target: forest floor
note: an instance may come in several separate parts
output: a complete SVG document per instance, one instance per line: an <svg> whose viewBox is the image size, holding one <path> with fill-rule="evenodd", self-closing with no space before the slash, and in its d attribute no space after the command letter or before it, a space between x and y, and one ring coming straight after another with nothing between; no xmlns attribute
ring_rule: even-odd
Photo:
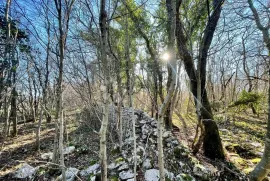
<svg viewBox="0 0 270 181"><path fill-rule="evenodd" d="M261 159L264 149L264 138L266 133L267 121L266 123L267 117L264 115L256 116L250 113L246 113L236 114L237 113L218 114L214 117L218 125L222 141L226 154L226 161L234 165L238 170L244 174L249 174L253 170L255 166ZM183 143L191 147L195 133L196 129L196 115L188 114L183 114L179 116L179 114L173 116L173 121L176 126L180 128L179 140ZM202 162L208 162L208 160L203 157L201 151L196 157ZM186 127L186 129L183 128ZM270 180L270 178L267 179Z"/></svg>
<svg viewBox="0 0 270 181"><path fill-rule="evenodd" d="M44 168L48 168L50 162L47 160L41 159L41 155L53 151L54 133L54 123L47 124L44 122L41 129L41 141L40 152L37 152L35 148L36 134L36 127L37 123L26 123L26 125L22 124L18 125L18 135L14 138L10 137L5 140L3 147L0 151L0 179L5 181L9 180L14 180L9 173L13 173L22 163L27 163L34 167L39 166L44 166ZM68 127L68 134L69 140L64 146L75 146L76 150L71 154L65 157L65 167L75 167L79 169L85 168L98 159L99 139L97 134L92 132L87 126L81 126L80 123L70 120ZM0 137L0 143L3 144L3 137ZM42 178L37 179L42 181ZM3 128L1 124L0 127Z"/></svg>
<svg viewBox="0 0 270 181"><path fill-rule="evenodd" d="M264 137L266 130L266 117L264 116L257 117L249 114L230 114L226 114L226 120L224 114L218 115L216 117L217 122L224 147L226 150L226 159L242 173L248 174L260 160L263 152L263 148ZM42 124L41 139L41 149L39 153L35 149L35 132L37 123L28 123L25 125L21 123L18 127L18 136L14 138L9 137L4 143L3 147L0 151L0 180L12 180L9 174L15 171L21 163L27 162L33 166L48 165L48 160L41 160L41 154L51 152L53 151L54 129L54 123L47 124L45 123ZM69 119L68 129L69 139L65 146L75 146L75 152L67 156L65 162L67 167L71 166L80 169L85 168L98 159L98 153L99 143L98 135L95 133L88 127L78 122L73 119ZM196 117L189 114L183 115L179 114L173 116L173 121L176 126L180 128L179 140L184 144L190 147L194 137L196 126ZM201 152L196 157L204 164L208 164L210 161L203 157ZM0 143L3 144L3 138L0 136ZM1 124L0 128L4 128Z"/></svg>

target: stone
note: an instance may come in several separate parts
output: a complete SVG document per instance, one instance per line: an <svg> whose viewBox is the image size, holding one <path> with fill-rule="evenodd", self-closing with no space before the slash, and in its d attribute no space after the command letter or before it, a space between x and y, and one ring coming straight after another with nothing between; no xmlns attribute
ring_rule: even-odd
<svg viewBox="0 0 270 181"><path fill-rule="evenodd" d="M118 161L120 162L115 161L117 162L115 168L117 168L126 163L124 162L126 161ZM124 155L123 154L123 156L124 156Z"/></svg>
<svg viewBox="0 0 270 181"><path fill-rule="evenodd" d="M175 178L174 174L173 173L168 171L168 170L165 169L165 177L171 180L174 180Z"/></svg>
<svg viewBox="0 0 270 181"><path fill-rule="evenodd" d="M68 146L70 147L66 147L63 151L63 153L64 155L72 153L75 151L75 146Z"/></svg>
<svg viewBox="0 0 270 181"><path fill-rule="evenodd" d="M145 155L145 150L142 146L138 146L136 150L138 155L142 155L140 156Z"/></svg>
<svg viewBox="0 0 270 181"><path fill-rule="evenodd" d="M196 176L203 177L204 174L206 169L203 165L199 164L195 164L194 169L193 167L193 171Z"/></svg>
<svg viewBox="0 0 270 181"><path fill-rule="evenodd" d="M119 171L128 170L129 168L128 164L126 163L124 163L124 164L120 166L117 170Z"/></svg>
<svg viewBox="0 0 270 181"><path fill-rule="evenodd" d="M90 181L96 181L96 176L92 176L90 179Z"/></svg>
<svg viewBox="0 0 270 181"><path fill-rule="evenodd" d="M255 154L258 156L262 157L263 156L263 152L256 152Z"/></svg>
<svg viewBox="0 0 270 181"><path fill-rule="evenodd" d="M41 154L41 159L46 160L52 160L53 154L52 152L48 152L50 153L45 153Z"/></svg>
<svg viewBox="0 0 270 181"><path fill-rule="evenodd" d="M208 169L208 168L200 164L195 164L193 170L194 175L195 175L203 179L208 180L209 180L209 176L214 175L217 171L218 170L214 167Z"/></svg>
<svg viewBox="0 0 270 181"><path fill-rule="evenodd" d="M167 138L171 136L171 132L169 131L167 131L163 133L163 138Z"/></svg>
<svg viewBox="0 0 270 181"><path fill-rule="evenodd" d="M144 177L145 177L145 181L159 181L159 170L155 169L149 169L151 170L146 170Z"/></svg>
<svg viewBox="0 0 270 181"><path fill-rule="evenodd" d="M182 174L177 175L175 180L178 181L196 181L195 178L188 174L186 174L182 173Z"/></svg>
<svg viewBox="0 0 270 181"><path fill-rule="evenodd" d="M147 135L148 135L149 131L150 131L150 127L149 126L145 124L145 125L142 126L142 134Z"/></svg>
<svg viewBox="0 0 270 181"><path fill-rule="evenodd" d="M97 172L100 167L100 165L99 164L95 164L91 166L86 169L81 171L80 174L81 176L85 177L91 174L93 174L97 173Z"/></svg>
<svg viewBox="0 0 270 181"><path fill-rule="evenodd" d="M171 143L176 146L180 144L179 143L177 140L173 140Z"/></svg>
<svg viewBox="0 0 270 181"><path fill-rule="evenodd" d="M257 147L261 147L262 146L261 143L256 142L253 142L249 144L251 145L257 148Z"/></svg>
<svg viewBox="0 0 270 181"><path fill-rule="evenodd" d="M142 138L143 140L147 139L148 136L147 135L143 135Z"/></svg>
<svg viewBox="0 0 270 181"><path fill-rule="evenodd" d="M32 176L36 173L37 169L38 168L35 168L26 163L22 164L22 166L14 172L13 176L14 178L23 179L32 178Z"/></svg>
<svg viewBox="0 0 270 181"><path fill-rule="evenodd" d="M71 167L67 169L65 173L66 177L66 181L74 181L76 177L77 173L78 175L79 170L77 168L73 168ZM56 181L58 181L62 180L62 174L58 177L57 177Z"/></svg>
<svg viewBox="0 0 270 181"><path fill-rule="evenodd" d="M140 124L146 124L146 121L144 120L139 121Z"/></svg>
<svg viewBox="0 0 270 181"><path fill-rule="evenodd" d="M125 180L130 179L134 177L134 173L130 170L126 171L123 171L119 173L119 176L121 180Z"/></svg>
<svg viewBox="0 0 270 181"><path fill-rule="evenodd" d="M230 131L226 129L219 129L220 132L229 133Z"/></svg>
<svg viewBox="0 0 270 181"><path fill-rule="evenodd" d="M146 169L150 169L154 166L151 164L151 160L148 158L144 160L143 164L143 168Z"/></svg>
<svg viewBox="0 0 270 181"><path fill-rule="evenodd" d="M151 124L151 126L156 127L157 127L157 121L152 121Z"/></svg>
<svg viewBox="0 0 270 181"><path fill-rule="evenodd" d="M116 168L116 163L112 162L114 163L109 164L108 169L111 170Z"/></svg>

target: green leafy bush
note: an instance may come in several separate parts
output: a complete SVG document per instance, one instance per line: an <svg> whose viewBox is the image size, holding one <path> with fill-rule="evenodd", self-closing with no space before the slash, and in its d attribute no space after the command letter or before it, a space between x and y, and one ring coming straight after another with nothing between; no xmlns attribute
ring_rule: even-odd
<svg viewBox="0 0 270 181"><path fill-rule="evenodd" d="M255 110L259 110L261 106L262 95L258 93L252 92L248 92L245 90L244 89L241 93L239 98L228 107L230 108L237 107L243 110L249 108L247 107L253 106L257 109Z"/></svg>

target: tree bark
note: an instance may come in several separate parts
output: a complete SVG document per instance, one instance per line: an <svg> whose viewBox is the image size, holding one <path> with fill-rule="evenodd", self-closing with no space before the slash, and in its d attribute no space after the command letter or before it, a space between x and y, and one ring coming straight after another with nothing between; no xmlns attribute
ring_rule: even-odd
<svg viewBox="0 0 270 181"><path fill-rule="evenodd" d="M66 180L65 168L63 150L63 143L64 139L63 137L64 131L63 108L63 95L62 90L63 92L63 85L62 87L63 82L64 64L65 52L66 40L69 28L69 20L72 7L75 1L75 0L66 1L65 0L63 5L61 0L54 0L55 7L57 11L58 31L59 35L58 40L59 56L58 54L59 63L58 61L59 72L57 81L56 94L56 111L55 134L55 142L53 156L53 162L60 165L62 172L62 177L64 181Z"/></svg>
<svg viewBox="0 0 270 181"><path fill-rule="evenodd" d="M104 88L102 91L104 109L103 110L103 115L102 122L100 130L100 150L99 155L100 159L101 171L101 180L103 181L107 181L107 164L106 139L108 123L109 105L109 100L108 89L110 77L109 76L109 69L106 51L107 49L107 19L106 4L106 0L100 0L100 9L99 22L101 39L100 42L100 48L101 62L104 78Z"/></svg>
<svg viewBox="0 0 270 181"><path fill-rule="evenodd" d="M203 141L204 154L211 158L217 158L224 159L224 152L223 152L221 140L219 135L218 128L215 122L209 120L213 120L213 116L205 87L206 77L206 71L207 57L208 51L212 41L216 26L220 16L223 0L214 0L214 11L210 17L207 23L204 35L200 44L199 53L199 57L201 64L201 66L197 68L200 69L201 85L201 105L202 103L200 114L202 120L208 120L207 123L203 123L205 127L205 135ZM187 39L184 34L183 25L180 19L180 8L182 1L178 0L177 2L176 23L176 30L177 44L178 52L182 60L183 60L185 69L189 77L190 81L191 91L195 99L195 103L197 104L196 98L198 98L197 91L197 76L195 67L193 59L187 47ZM213 145L208 145L210 143L214 143ZM208 148L209 146L213 149ZM212 141L212 139L216 141Z"/></svg>
<svg viewBox="0 0 270 181"><path fill-rule="evenodd" d="M263 36L263 40L265 44L268 51L268 58L267 56L268 62L268 110L268 114L267 131L266 135L265 146L263 156L261 160L255 168L250 174L250 181L261 181L266 177L269 172L270 168L270 59L270 39L269 32L270 26L263 27L261 23L261 21L256 8L254 7L253 2L252 0L248 0L248 3L250 8L252 12L258 29L262 32Z"/></svg>

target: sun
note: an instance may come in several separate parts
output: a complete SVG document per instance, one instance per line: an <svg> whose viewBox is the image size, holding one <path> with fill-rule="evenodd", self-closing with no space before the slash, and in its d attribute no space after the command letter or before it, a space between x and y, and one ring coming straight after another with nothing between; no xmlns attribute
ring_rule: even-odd
<svg viewBox="0 0 270 181"><path fill-rule="evenodd" d="M161 57L162 60L167 61L170 59L170 56L166 51Z"/></svg>

